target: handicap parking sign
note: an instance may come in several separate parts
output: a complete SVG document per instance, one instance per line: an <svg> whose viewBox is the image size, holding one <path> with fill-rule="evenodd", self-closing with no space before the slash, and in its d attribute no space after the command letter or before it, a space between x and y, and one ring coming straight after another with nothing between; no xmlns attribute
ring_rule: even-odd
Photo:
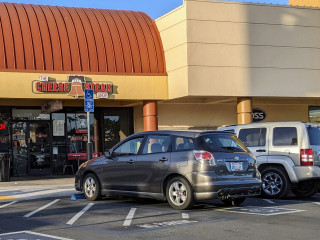
<svg viewBox="0 0 320 240"><path fill-rule="evenodd" d="M89 89L90 90L86 89L85 92L85 98L84 102L85 108L85 112L94 112L94 103L93 94L94 94L93 90Z"/></svg>

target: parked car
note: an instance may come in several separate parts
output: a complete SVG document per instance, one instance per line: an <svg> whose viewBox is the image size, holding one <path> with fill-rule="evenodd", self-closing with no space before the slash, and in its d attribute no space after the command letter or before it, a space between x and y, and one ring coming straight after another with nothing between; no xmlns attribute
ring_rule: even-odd
<svg viewBox="0 0 320 240"><path fill-rule="evenodd" d="M116 145L102 157L88 161L81 165L75 177L75 188L79 191L83 191L87 199L91 201L97 200L103 195L120 195L142 197L150 197L160 200L167 200L174 209L190 209L197 200L220 199L227 204L240 204L248 197L260 195L261 185L260 175L257 170L255 157L250 152L232 133L223 132L171 131L152 131L131 135Z"/></svg>
<svg viewBox="0 0 320 240"><path fill-rule="evenodd" d="M229 126L218 129L224 131L230 131L235 133L238 137L250 150L256 157L259 171L262 177L262 195L271 198L285 198L291 190L296 196L303 197L308 197L317 193L319 189L320 171L320 162L319 158L320 146L320 131L316 125L308 123L296 122L267 122L263 123L254 123L250 124Z"/></svg>

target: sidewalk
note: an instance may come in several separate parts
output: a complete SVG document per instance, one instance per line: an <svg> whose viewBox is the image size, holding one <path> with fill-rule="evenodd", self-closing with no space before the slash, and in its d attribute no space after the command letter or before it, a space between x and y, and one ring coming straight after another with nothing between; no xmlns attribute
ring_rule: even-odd
<svg viewBox="0 0 320 240"><path fill-rule="evenodd" d="M79 192L74 189L74 176L38 176L36 177L31 177L11 178L9 182L0 182L0 202L14 201L23 200L27 200L40 198L55 197L67 197Z"/></svg>

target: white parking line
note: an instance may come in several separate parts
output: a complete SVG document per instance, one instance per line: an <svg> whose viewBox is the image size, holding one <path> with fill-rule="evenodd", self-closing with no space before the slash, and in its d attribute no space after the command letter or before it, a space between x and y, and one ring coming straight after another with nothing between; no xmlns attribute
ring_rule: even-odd
<svg viewBox="0 0 320 240"><path fill-rule="evenodd" d="M276 203L268 199L261 199L269 203L274 204Z"/></svg>
<svg viewBox="0 0 320 240"><path fill-rule="evenodd" d="M320 203L318 202L312 202L315 204L320 205Z"/></svg>
<svg viewBox="0 0 320 240"><path fill-rule="evenodd" d="M182 219L189 219L189 214L185 213L182 213Z"/></svg>
<svg viewBox="0 0 320 240"><path fill-rule="evenodd" d="M43 210L59 201L61 200L59 199L57 199L53 201L44 206L41 207L25 215L24 217L28 218L29 217L42 210Z"/></svg>
<svg viewBox="0 0 320 240"><path fill-rule="evenodd" d="M72 224L76 221L87 211L94 205L94 203L90 203L78 213L65 224L72 225L74 225Z"/></svg>
<svg viewBox="0 0 320 240"><path fill-rule="evenodd" d="M131 208L131 209L126 218L123 224L123 226L130 226L131 224L131 222L134 216L135 212L137 209L135 208Z"/></svg>
<svg viewBox="0 0 320 240"><path fill-rule="evenodd" d="M13 204L19 201L14 201L9 203L8 203L0 206L0 208L3 208Z"/></svg>

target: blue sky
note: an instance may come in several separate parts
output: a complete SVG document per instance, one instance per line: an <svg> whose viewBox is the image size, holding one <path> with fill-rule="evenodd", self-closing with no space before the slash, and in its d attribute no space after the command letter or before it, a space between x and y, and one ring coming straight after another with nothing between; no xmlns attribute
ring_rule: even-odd
<svg viewBox="0 0 320 240"><path fill-rule="evenodd" d="M149 15L154 19L158 18L166 13L179 6L183 4L183 0L6 0L2 2L26 3L37 4L51 5L66 6L81 7L96 8L113 9L117 9L136 10L145 12ZM232 1L263 3L288 5L288 0L234 0Z"/></svg>

